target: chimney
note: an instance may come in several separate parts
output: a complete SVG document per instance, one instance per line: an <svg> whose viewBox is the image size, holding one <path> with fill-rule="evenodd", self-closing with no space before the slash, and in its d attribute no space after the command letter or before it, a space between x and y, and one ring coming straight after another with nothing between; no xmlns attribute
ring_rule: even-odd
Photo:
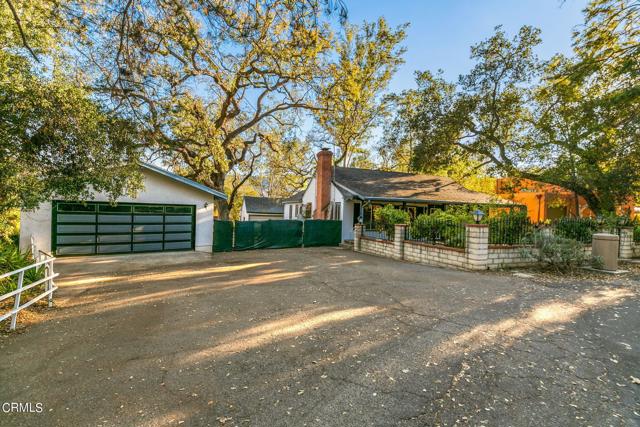
<svg viewBox="0 0 640 427"><path fill-rule="evenodd" d="M332 167L332 152L327 148L322 148L317 154L316 181L316 191L315 208L313 216L314 219L327 219L331 200L331 185L333 168Z"/></svg>

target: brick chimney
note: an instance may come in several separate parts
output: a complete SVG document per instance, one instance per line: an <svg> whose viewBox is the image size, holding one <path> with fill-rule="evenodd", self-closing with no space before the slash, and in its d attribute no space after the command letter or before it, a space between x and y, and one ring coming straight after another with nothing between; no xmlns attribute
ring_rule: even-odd
<svg viewBox="0 0 640 427"><path fill-rule="evenodd" d="M313 215L313 219L328 219L329 207L331 199L331 185L333 168L332 167L332 152L327 148L322 148L317 154L316 181L316 192L315 209Z"/></svg>

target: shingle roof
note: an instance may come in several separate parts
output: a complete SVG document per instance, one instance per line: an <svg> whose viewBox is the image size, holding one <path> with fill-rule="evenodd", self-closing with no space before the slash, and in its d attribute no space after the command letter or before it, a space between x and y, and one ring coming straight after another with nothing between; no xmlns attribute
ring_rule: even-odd
<svg viewBox="0 0 640 427"><path fill-rule="evenodd" d="M226 194L220 191L216 190L204 185L166 170L151 164L140 162L140 166L144 168L155 172L186 185L207 193L224 200L228 200Z"/></svg>
<svg viewBox="0 0 640 427"><path fill-rule="evenodd" d="M282 198L282 203L301 203L303 199L303 196L306 190L302 190L298 192L287 198L283 199Z"/></svg>
<svg viewBox="0 0 640 427"><path fill-rule="evenodd" d="M282 204L282 199L278 198L257 197L251 196L245 196L244 199L245 206L248 213L278 214L284 214L284 208Z"/></svg>
<svg viewBox="0 0 640 427"><path fill-rule="evenodd" d="M346 193L351 193L356 197L365 199L430 201L462 203L489 203L496 202L495 197L487 194L467 189L450 178L438 176L353 168L335 167L334 182Z"/></svg>

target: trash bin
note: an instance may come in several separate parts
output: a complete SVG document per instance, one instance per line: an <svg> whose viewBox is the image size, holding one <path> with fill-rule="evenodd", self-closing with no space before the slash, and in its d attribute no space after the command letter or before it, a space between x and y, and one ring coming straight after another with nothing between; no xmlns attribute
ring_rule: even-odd
<svg viewBox="0 0 640 427"><path fill-rule="evenodd" d="M603 262L603 270L614 271L618 269L619 236L614 234L602 233L593 234L592 245L592 255L595 257L600 257Z"/></svg>

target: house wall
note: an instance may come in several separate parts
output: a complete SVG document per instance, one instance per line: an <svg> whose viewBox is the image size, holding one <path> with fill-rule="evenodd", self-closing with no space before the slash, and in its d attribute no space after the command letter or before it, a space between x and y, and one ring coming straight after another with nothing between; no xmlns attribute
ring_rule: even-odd
<svg viewBox="0 0 640 427"><path fill-rule="evenodd" d="M248 221L258 221L277 220L284 220L283 215L279 215L259 214L255 214L252 213L248 214Z"/></svg>
<svg viewBox="0 0 640 427"><path fill-rule="evenodd" d="M240 220L243 221L248 221L249 219L249 217L246 208L246 204L243 200L243 203L241 207L240 216Z"/></svg>
<svg viewBox="0 0 640 427"><path fill-rule="evenodd" d="M183 204L196 206L196 225L195 250L211 253L213 242L213 223L214 196L147 169L142 169L144 188L138 193L137 197L133 198L127 196L118 198L116 202L132 203ZM52 202L46 202L41 204L39 208L33 211L21 211L20 244L21 250L25 251L30 249L30 238L34 236L36 247L41 250L51 252ZM95 193L92 201L109 202L108 196L103 193ZM205 202L209 205L204 207Z"/></svg>

